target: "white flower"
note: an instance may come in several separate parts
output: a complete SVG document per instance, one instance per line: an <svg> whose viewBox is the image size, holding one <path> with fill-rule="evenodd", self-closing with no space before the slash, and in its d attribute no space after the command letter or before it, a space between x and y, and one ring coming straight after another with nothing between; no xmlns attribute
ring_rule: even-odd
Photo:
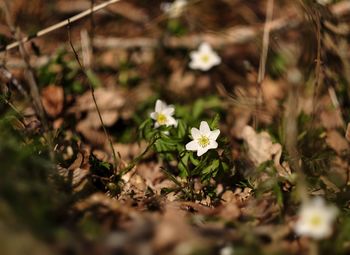
<svg viewBox="0 0 350 255"><path fill-rule="evenodd" d="M234 253L234 248L233 250L232 246L227 246L223 247L220 251L220 255L233 255Z"/></svg>
<svg viewBox="0 0 350 255"><path fill-rule="evenodd" d="M192 69L197 69L202 71L206 71L213 67L214 66L218 65L221 63L221 59L216 52L212 50L211 46L208 43L204 42L200 44L198 51L193 51L190 53L191 61L188 66Z"/></svg>
<svg viewBox="0 0 350 255"><path fill-rule="evenodd" d="M214 149L218 147L218 143L216 141L220 133L220 130L215 130L211 131L207 122L203 121L200 124L200 126L199 131L196 127L191 129L191 134L193 139L194 140L186 144L186 150L193 151L197 151L197 156L200 156L207 152L210 149Z"/></svg>
<svg viewBox="0 0 350 255"><path fill-rule="evenodd" d="M176 0L172 3L162 3L161 5L161 9L169 15L169 17L174 18L178 18L182 14L185 9L186 5L188 4L186 0Z"/></svg>
<svg viewBox="0 0 350 255"><path fill-rule="evenodd" d="M313 199L307 203L302 205L299 211L299 218L295 226L295 232L299 235L311 237L315 239L320 239L328 237L332 232L332 224L336 217L338 212L334 206L326 206L324 200L320 197L318 197Z"/></svg>
<svg viewBox="0 0 350 255"><path fill-rule="evenodd" d="M163 125L170 126L177 126L177 121L172 117L175 111L175 110L174 106L170 105L168 105L162 101L157 99L155 107L155 111L150 114L150 117L155 120L155 128L159 128L158 127Z"/></svg>

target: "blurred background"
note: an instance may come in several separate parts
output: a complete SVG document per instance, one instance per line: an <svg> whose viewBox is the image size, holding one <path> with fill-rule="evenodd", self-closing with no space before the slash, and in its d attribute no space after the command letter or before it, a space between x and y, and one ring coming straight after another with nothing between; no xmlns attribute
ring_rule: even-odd
<svg viewBox="0 0 350 255"><path fill-rule="evenodd" d="M144 0L122 0L75 22L23 44L22 55L18 47L5 51L6 45L60 22L103 2L96 0L2 0L7 5L0 10L0 85L1 91L0 122L0 255L34 254L222 254L309 254L310 239L296 239L291 226L295 218L297 195L293 181L260 169L268 169L270 165L256 167L247 152L242 132L246 124L269 133L273 142L281 144L282 151L277 165L295 173L301 162L310 195L322 195L344 209L344 217L335 236L321 244L323 254L349 254L350 222L347 216L349 205L349 146L345 129L350 119L350 27L350 1L329 1L325 4L310 0L291 1L279 0L190 0L176 12L169 7L174 1ZM224 199L218 201L185 201L161 195L163 188L174 185L162 171L162 164L152 152L122 179L125 184L122 189L105 180L114 177L110 164L113 160L112 151L91 97L90 86L95 89L95 95L105 126L122 165L132 162L147 146L139 137L139 127L153 109L155 101L159 98L177 107L177 114L194 127L200 119L211 119L219 112L221 134L227 138L228 150L234 166L226 184L220 183ZM190 52L196 50L201 42L208 42L221 58L223 63L207 72L189 69ZM269 1L273 8L270 21L267 15ZM31 75L38 90L34 92ZM268 30L268 43L263 37ZM83 68L77 62L75 50Z"/></svg>

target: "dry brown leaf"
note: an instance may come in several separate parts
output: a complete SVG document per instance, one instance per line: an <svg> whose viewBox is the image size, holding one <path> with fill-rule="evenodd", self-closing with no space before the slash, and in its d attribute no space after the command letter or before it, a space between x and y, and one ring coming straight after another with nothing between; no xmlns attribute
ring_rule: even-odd
<svg viewBox="0 0 350 255"><path fill-rule="evenodd" d="M74 205L74 208L80 211L85 211L92 207L97 207L95 206L99 205L103 206L113 211L122 211L123 207L121 206L119 201L111 198L102 193L95 193L85 199L78 202Z"/></svg>
<svg viewBox="0 0 350 255"><path fill-rule="evenodd" d="M247 203L245 207L241 208L242 214L244 216L250 217L258 219L262 221L268 221L273 219L278 216L280 212L280 208L274 199L271 195L272 194L265 194L265 197L258 200L254 199L250 199Z"/></svg>
<svg viewBox="0 0 350 255"><path fill-rule="evenodd" d="M95 94L96 102L100 111L103 121L106 126L110 126L114 124L117 120L119 115L119 111L124 105L126 100L125 95L123 91L112 88L100 88L95 90ZM69 112L77 114L77 113L86 112L88 113L87 117L84 121L86 122L86 126L89 126L95 128L101 127L101 123L98 115L96 109L96 107L92 98L90 90L78 98L74 106L70 108Z"/></svg>
<svg viewBox="0 0 350 255"><path fill-rule="evenodd" d="M271 138L268 133L264 131L258 134L255 131L252 127L246 126L242 132L242 137L248 146L248 155L249 157L255 165L255 166L259 166L260 164L269 160L274 160L274 164L279 175L282 177L289 179L291 174L291 171L287 164L283 163L281 166L280 160L282 153L282 146L278 143L273 144Z"/></svg>
<svg viewBox="0 0 350 255"><path fill-rule="evenodd" d="M239 205L240 202L238 200L236 194L229 190L227 192L226 190L222 197L222 204L221 209L219 214L223 219L228 220L228 221L237 219L241 214L241 211L238 205Z"/></svg>
<svg viewBox="0 0 350 255"><path fill-rule="evenodd" d="M114 150L120 154L120 157L124 160L128 161L133 159L139 155L146 149L147 145L145 142L140 142L142 143L137 143L125 144L119 143L113 144L113 146Z"/></svg>
<svg viewBox="0 0 350 255"><path fill-rule="evenodd" d="M193 240L196 238L193 230L190 226L186 221L186 212L181 209L181 204L176 202L168 203L164 209L164 213L161 218L160 221L155 230L155 236L153 241L153 245L156 250L160 251L165 249L169 250L170 247L174 247L176 244L184 242L188 240Z"/></svg>
<svg viewBox="0 0 350 255"><path fill-rule="evenodd" d="M79 122L76 128L76 130L82 134L90 143L96 146L103 146L107 143L107 139L105 133L104 135L103 131L96 130L90 126L88 122L80 121L82 122Z"/></svg>
<svg viewBox="0 0 350 255"><path fill-rule="evenodd" d="M328 130L337 128L339 127L343 127L343 123L342 114L340 111L340 109L335 107L330 96L329 95L325 95L320 99L319 106L321 112L320 114L320 118L323 126Z"/></svg>
<svg viewBox="0 0 350 255"><path fill-rule="evenodd" d="M349 145L345 138L341 135L340 135L338 131L334 130L330 130L332 131L328 131L327 134L326 143L334 150L340 155L345 151L349 149Z"/></svg>
<svg viewBox="0 0 350 255"><path fill-rule="evenodd" d="M256 166L258 166L265 161L272 160L272 156L280 152L282 147L278 144L274 144L272 143L270 135L265 131L258 134L255 131L251 126L245 126L242 132L242 137L248 146L248 156Z"/></svg>
<svg viewBox="0 0 350 255"><path fill-rule="evenodd" d="M348 142L350 142L350 123L348 123L347 126L346 133L345 137Z"/></svg>
<svg viewBox="0 0 350 255"><path fill-rule="evenodd" d="M41 98L44 109L47 114L51 117L55 117L59 115L62 111L64 103L64 92L62 87L54 85L49 85L42 90L41 94Z"/></svg>
<svg viewBox="0 0 350 255"><path fill-rule="evenodd" d="M178 67L180 68L174 70L170 77L169 84L169 90L174 93L182 95L183 93L187 94L190 88L194 86L195 81L195 77L193 73L194 72L185 72L182 68Z"/></svg>
<svg viewBox="0 0 350 255"><path fill-rule="evenodd" d="M78 153L76 158L72 165L68 167L68 169L59 167L58 170L59 175L63 177L66 181L70 182L71 185L74 191L77 192L82 190L87 182L87 177L89 173L89 170L86 163L88 161L87 156L82 154L83 153Z"/></svg>

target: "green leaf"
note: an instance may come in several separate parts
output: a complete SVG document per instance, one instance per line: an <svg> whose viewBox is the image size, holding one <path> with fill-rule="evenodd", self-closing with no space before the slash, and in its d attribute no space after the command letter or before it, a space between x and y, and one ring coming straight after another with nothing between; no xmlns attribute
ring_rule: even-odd
<svg viewBox="0 0 350 255"><path fill-rule="evenodd" d="M220 163L219 159L214 159L216 160L213 160L209 166L205 167L202 171L203 174L209 174L218 169L218 168L220 164Z"/></svg>
<svg viewBox="0 0 350 255"><path fill-rule="evenodd" d="M180 159L178 166L178 168L180 172L180 176L183 178L185 178L189 176L188 169L188 164L189 158L191 153L187 152L186 152L184 156Z"/></svg>
<svg viewBox="0 0 350 255"><path fill-rule="evenodd" d="M212 130L218 129L219 128L220 116L219 114L216 114L209 125Z"/></svg>
<svg viewBox="0 0 350 255"><path fill-rule="evenodd" d="M194 102L192 113L193 119L198 119L203 111L204 111L205 103L206 102L202 99L197 100L195 103Z"/></svg>
<svg viewBox="0 0 350 255"><path fill-rule="evenodd" d="M182 120L178 120L178 124L177 133L178 138L182 138L186 135L187 127L186 123Z"/></svg>
<svg viewBox="0 0 350 255"><path fill-rule="evenodd" d="M200 160L196 158L194 158L194 154L192 153L190 153L190 160L193 165L198 166L200 164Z"/></svg>
<svg viewBox="0 0 350 255"><path fill-rule="evenodd" d="M99 79L92 70L88 70L87 69L86 74L90 83L92 84L93 88L101 87L101 81Z"/></svg>

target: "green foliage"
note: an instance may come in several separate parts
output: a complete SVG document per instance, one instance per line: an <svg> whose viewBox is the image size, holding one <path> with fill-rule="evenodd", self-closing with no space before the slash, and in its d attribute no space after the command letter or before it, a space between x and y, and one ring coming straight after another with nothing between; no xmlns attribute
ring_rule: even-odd
<svg viewBox="0 0 350 255"><path fill-rule="evenodd" d="M89 159L90 167L90 171L91 173L89 177L91 182L97 190L100 190L106 192L108 191L114 196L119 194L121 189L121 183L120 176L115 174L113 164L103 161L99 160L94 154L90 154Z"/></svg>
<svg viewBox="0 0 350 255"><path fill-rule="evenodd" d="M298 137L298 148L301 156L302 154L303 170L307 173L307 177L310 177L310 182L317 181L312 177L318 177L328 171L330 165L330 159L336 154L328 146L326 142L326 138L324 130L325 129L312 127L312 120L311 116L301 113L298 120L299 130L302 130Z"/></svg>
<svg viewBox="0 0 350 255"><path fill-rule="evenodd" d="M218 138L219 148L225 149L220 153L216 150L210 150L199 158L194 152L185 150L185 144L190 141L189 137L190 129L193 125L188 125L188 122L193 123L198 126L200 121L198 120L206 111L211 106L218 107L219 103L215 97L207 101L200 99L194 102L192 111L185 106L180 106L176 107L176 116L183 116L178 121L177 127L171 127L161 126L155 129L153 121L149 118L142 123L139 128L140 134L140 138L144 139L149 142L154 141L153 149L159 159L163 161L167 167L166 173L172 180L176 180L176 175L186 180L185 186L181 190L185 198L190 199L194 199L194 197L201 198L201 196L194 193L192 185L194 180L198 178L204 185L204 187L201 192L204 197L208 195L214 195L210 183L211 180L219 181L221 176L232 168L232 162L227 155L225 148L228 149L227 142L222 138ZM211 129L218 129L220 118L218 113L212 119L208 121Z"/></svg>
<svg viewBox="0 0 350 255"><path fill-rule="evenodd" d="M187 31L186 27L182 24L180 20L176 19L170 19L167 24L167 31L171 34L178 36L186 35Z"/></svg>
<svg viewBox="0 0 350 255"><path fill-rule="evenodd" d="M67 201L63 193L57 193L53 169L54 169L48 158L46 153L42 150L38 150L38 148L43 149L43 144L37 144L41 141L33 140L29 143L25 143L19 132L13 129L9 118L2 118L0 122L0 136L1 140L0 147L0 160L1 164L0 171L1 176L0 181L0 201L6 203L9 207L11 211L21 222L25 226L30 228L34 232L43 237L52 234L53 228L57 222L57 220L60 216L59 208Z"/></svg>
<svg viewBox="0 0 350 255"><path fill-rule="evenodd" d="M80 94L84 92L86 88L80 79L79 79L81 72L80 68L76 60L69 59L69 55L65 50L61 49L57 53L55 57L51 59L48 63L39 69L37 73L39 85L42 87L46 86L50 84L58 84L62 86L67 94ZM92 70L87 70L87 78L90 83L95 88L100 87L101 83L99 79Z"/></svg>

